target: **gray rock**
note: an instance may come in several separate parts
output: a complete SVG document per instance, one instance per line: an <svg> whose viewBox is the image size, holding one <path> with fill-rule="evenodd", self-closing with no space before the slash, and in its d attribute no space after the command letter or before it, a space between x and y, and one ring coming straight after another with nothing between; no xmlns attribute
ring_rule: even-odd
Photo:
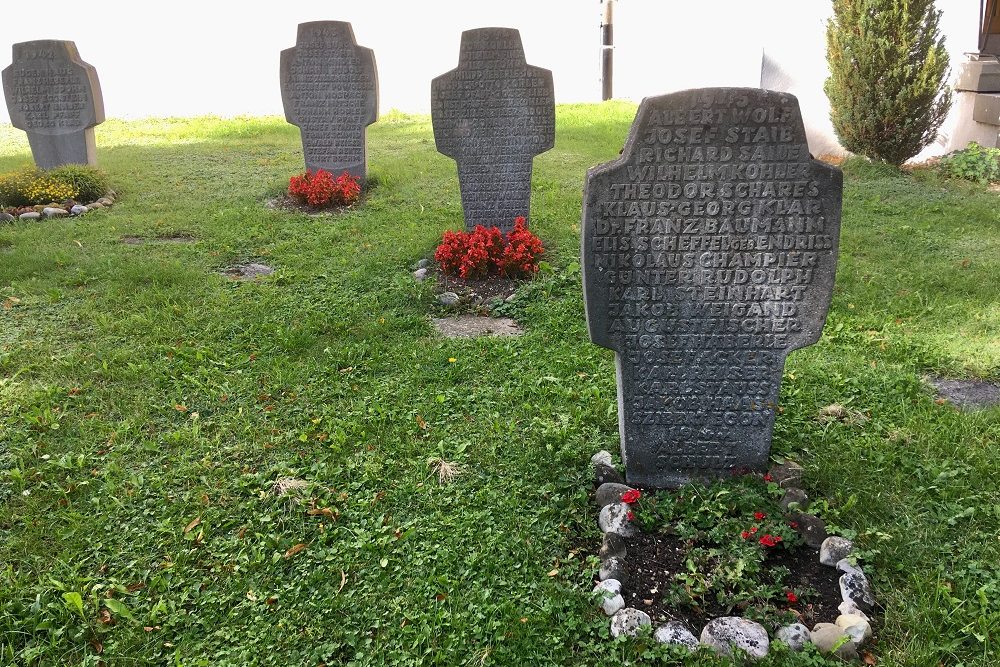
<svg viewBox="0 0 1000 667"><path fill-rule="evenodd" d="M599 556L602 562L610 558L619 558L624 559L627 553L626 540L621 536L614 533L604 533L602 544L599 550Z"/></svg>
<svg viewBox="0 0 1000 667"><path fill-rule="evenodd" d="M43 217L49 218L56 217L64 217L70 215L65 209L54 207L45 207L42 212Z"/></svg>
<svg viewBox="0 0 1000 667"><path fill-rule="evenodd" d="M831 654L839 658L847 660L854 660L858 658L857 649L850 636L835 624L827 623L818 623L811 632L811 640L823 654Z"/></svg>
<svg viewBox="0 0 1000 667"><path fill-rule="evenodd" d="M419 260L416 264L416 269L424 269L431 268L432 264L431 260L424 258Z"/></svg>
<svg viewBox="0 0 1000 667"><path fill-rule="evenodd" d="M613 482L608 482L600 486L595 493L595 501L599 507L603 507L612 503L620 502L623 494L633 489L626 485Z"/></svg>
<svg viewBox="0 0 1000 667"><path fill-rule="evenodd" d="M438 298L439 303L446 306L454 306L460 304L460 297L454 292L448 291L439 295Z"/></svg>
<svg viewBox="0 0 1000 667"><path fill-rule="evenodd" d="M613 467L613 461L612 454L605 450L601 450L592 456L591 463L594 466L601 465L609 467Z"/></svg>
<svg viewBox="0 0 1000 667"><path fill-rule="evenodd" d="M801 488L802 480L804 472L804 468L793 461L784 461L783 463L772 466L769 471L772 480L782 488Z"/></svg>
<svg viewBox="0 0 1000 667"><path fill-rule="evenodd" d="M731 656L736 648L741 649L754 658L764 658L769 652L769 641L767 632L763 626L755 622L739 617L720 617L709 622L702 631L700 639L701 643L721 655Z"/></svg>
<svg viewBox="0 0 1000 667"><path fill-rule="evenodd" d="M819 548L828 536L825 522L814 515L797 512L791 514L790 520L797 524L796 530L800 535L808 546L815 548Z"/></svg>
<svg viewBox="0 0 1000 667"><path fill-rule="evenodd" d="M0 211L0 222L9 223L15 220L14 216L6 212Z"/></svg>
<svg viewBox="0 0 1000 667"><path fill-rule="evenodd" d="M625 607L626 604L622 595L616 594L603 600L601 604L601 608L607 616L614 616Z"/></svg>
<svg viewBox="0 0 1000 667"><path fill-rule="evenodd" d="M421 282L426 279L429 270L425 268L421 268L414 271L412 275L416 281Z"/></svg>
<svg viewBox="0 0 1000 667"><path fill-rule="evenodd" d="M103 197L99 199L98 198L97 203L101 204L105 207L109 207L113 205L114 202L109 198L107 197Z"/></svg>
<svg viewBox="0 0 1000 667"><path fill-rule="evenodd" d="M29 221L32 220L39 220L41 217L41 213L36 212L32 211L33 212L26 212L19 215L18 218L21 220Z"/></svg>
<svg viewBox="0 0 1000 667"><path fill-rule="evenodd" d="M837 561L835 566L838 571L845 574L864 574L862 568L852 563L849 558L844 558Z"/></svg>
<svg viewBox="0 0 1000 667"><path fill-rule="evenodd" d="M809 503L808 495L803 490L795 488L790 488L786 490L779 503L782 509L786 511L804 511L808 509Z"/></svg>
<svg viewBox="0 0 1000 667"><path fill-rule="evenodd" d="M597 488L606 483L614 483L625 484L625 479L614 467L607 465L599 464L594 466L594 473L595 487Z"/></svg>
<svg viewBox="0 0 1000 667"><path fill-rule="evenodd" d="M872 630L870 622L865 616L853 614L841 614L834 623L850 636L855 645L859 647L865 644L872 635Z"/></svg>
<svg viewBox="0 0 1000 667"><path fill-rule="evenodd" d="M623 503L613 503L602 508L600 512L598 520L600 529L606 533L614 533L626 538L634 537L638 533L638 529L631 523L627 517L630 510L628 505Z"/></svg>
<svg viewBox="0 0 1000 667"><path fill-rule="evenodd" d="M848 539L838 536L831 536L822 542L820 549L820 563L836 568L837 562L850 556L853 550L853 543Z"/></svg>
<svg viewBox="0 0 1000 667"><path fill-rule="evenodd" d="M82 215L88 212L89 210L87 206L77 204L73 206L70 210L71 215L76 216Z"/></svg>
<svg viewBox="0 0 1000 667"><path fill-rule="evenodd" d="M104 105L96 69L82 60L74 41L39 40L13 44L13 63L2 72L3 86L12 125L26 131L34 160L39 168L48 169L67 164L96 164L94 126L104 121Z"/></svg>
<svg viewBox="0 0 1000 667"><path fill-rule="evenodd" d="M768 465L779 387L786 353L819 340L834 287L843 180L839 170L811 158L798 102L788 93L751 88L701 88L644 98L638 109L620 158L588 170L583 201L581 265L589 333L592 343L616 351L620 429L627 482L638 487L675 487L697 478L727 477L739 469L762 470ZM677 221L678 211L691 207L722 221L725 211L747 204L731 193L745 186L736 174L770 171L765 155L778 153L787 169L772 174L777 207L807 208L824 221L823 248L810 256L816 260L808 269L784 273L781 280L772 272L755 273L760 289L783 293L768 304L767 312L748 319L727 310L722 317L737 323L730 327L706 328L702 312L723 307L719 294L742 277L740 271L716 266L665 272L654 290L632 287L652 281L649 263L623 261L622 247L642 255L630 243L671 249L683 255L682 246L691 238ZM721 224L711 234L714 245L747 249L747 236L737 226ZM699 150L675 151L679 129L666 120L692 119ZM794 254L773 245L773 240L744 254L756 264L766 256L792 258ZM732 139L753 134L762 141L746 153L762 148L753 159L742 158ZM676 173L708 169L714 177L702 187L682 182ZM786 330L788 335L748 336L739 328L752 320L758 331L772 323ZM726 415L725 422L695 416L721 404L741 406ZM759 389L749 401L743 384L718 382L727 377L751 378ZM705 357L725 350L719 364L706 365ZM669 371L670 382L648 382ZM801 178L810 184L804 195ZM787 196L794 188L801 196Z"/></svg>
<svg viewBox="0 0 1000 667"><path fill-rule="evenodd" d="M699 641L680 621L672 621L659 627L654 633L654 637L657 642L670 645L681 645L693 650L699 648Z"/></svg>
<svg viewBox="0 0 1000 667"><path fill-rule="evenodd" d="M553 82L551 71L526 64L519 32L515 29L489 27L462 32L458 67L432 80L431 106L433 131L437 150L457 162L466 229L471 231L477 225L510 231L517 216L529 217L532 162L534 156L553 148L555 123Z"/></svg>
<svg viewBox="0 0 1000 667"><path fill-rule="evenodd" d="M622 584L619 580L611 579L607 579L601 581L594 586L593 593L602 592L604 597L610 594L620 594L622 589Z"/></svg>
<svg viewBox="0 0 1000 667"><path fill-rule="evenodd" d="M839 582L840 589L843 600L853 602L853 604L867 614L869 614L874 610L875 602L875 596L867 579L864 574L852 573L841 575Z"/></svg>
<svg viewBox="0 0 1000 667"><path fill-rule="evenodd" d="M608 579L601 582L594 588L593 593L598 597L600 606L607 616L612 616L625 607L624 599L620 593L621 589L621 585L619 581L612 579Z"/></svg>
<svg viewBox="0 0 1000 667"><path fill-rule="evenodd" d="M646 626L651 626L651 620L648 614L640 610L633 608L624 608L618 612L612 617L611 624L611 633L613 637L626 636L633 637L639 634L641 627Z"/></svg>
<svg viewBox="0 0 1000 667"><path fill-rule="evenodd" d="M87 205L87 208L91 210L97 209L101 209L105 207L101 202L97 201L91 203Z"/></svg>
<svg viewBox="0 0 1000 667"><path fill-rule="evenodd" d="M603 581L611 579L619 581L625 581L624 559L617 557L611 557L602 562L599 573L599 579Z"/></svg>
<svg viewBox="0 0 1000 667"><path fill-rule="evenodd" d="M517 292L514 292L506 297L504 300L507 303L511 303L515 301L517 297Z"/></svg>
<svg viewBox="0 0 1000 667"><path fill-rule="evenodd" d="M848 601L842 601L838 608L842 615L849 615L858 616L870 621L870 618L851 601L847 600Z"/></svg>
<svg viewBox="0 0 1000 667"><path fill-rule="evenodd" d="M797 623L780 628L776 634L776 639L788 645L791 650L797 652L802 651L807 644L811 642L811 634L808 627L800 623Z"/></svg>

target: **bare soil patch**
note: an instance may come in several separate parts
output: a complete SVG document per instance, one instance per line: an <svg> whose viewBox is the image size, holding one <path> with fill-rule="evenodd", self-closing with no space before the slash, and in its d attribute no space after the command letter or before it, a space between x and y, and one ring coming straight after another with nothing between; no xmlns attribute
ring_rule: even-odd
<svg viewBox="0 0 1000 667"><path fill-rule="evenodd" d="M252 262L250 263L237 264L226 268L221 271L222 274L234 280L238 280L242 281L251 280L274 273L274 269L267 265L260 263Z"/></svg>
<svg viewBox="0 0 1000 667"><path fill-rule="evenodd" d="M1000 385L986 381L971 379L948 379L934 376L930 376L924 379L936 389L940 397L963 409L982 409L1000 405Z"/></svg>
<svg viewBox="0 0 1000 667"><path fill-rule="evenodd" d="M521 336L524 332L515 321L509 318L498 318L474 315L462 315L455 317L433 319L433 323L439 332L447 338L471 338L484 335L491 335L505 337Z"/></svg>

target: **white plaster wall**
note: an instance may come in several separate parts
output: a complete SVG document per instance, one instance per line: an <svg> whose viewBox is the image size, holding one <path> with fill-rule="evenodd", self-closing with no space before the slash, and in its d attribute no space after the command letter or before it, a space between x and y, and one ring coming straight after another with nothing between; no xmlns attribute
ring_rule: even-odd
<svg viewBox="0 0 1000 667"><path fill-rule="evenodd" d="M295 44L297 23L316 20L350 20L359 44L374 49L380 78L380 109L429 112L431 78L457 66L460 35L464 29L494 25L519 28L529 63L553 69L558 101L596 100L600 90L598 63L600 10L597 0L491 0L487 2L468 0L372 0L260 3L201 0L175 0L165 3L108 1L48 0L41 2L14 2L0 10L0 28L8 43L0 43L0 67L11 63L10 43L35 39L65 39L75 41L83 59L96 67L102 85L107 117L183 116L201 114L282 114L279 85L279 52ZM0 120L10 122L4 105Z"/></svg>
<svg viewBox="0 0 1000 667"><path fill-rule="evenodd" d="M44 2L10 2L0 12L0 27L8 43L0 43L0 67L10 63L10 43L35 39L69 39L75 41L84 60L98 68L108 117L264 114L282 114L278 82L278 52L294 44L297 23L312 20L346 20L352 22L359 43L375 50L380 76L381 110L429 111L430 79L456 66L461 30L491 25L515 27L521 31L528 62L553 70L557 102L594 101L599 100L599 27L601 11L599 0L335 0L317 10L318 3L266 3L263 9L245 1L177 0L166 4L128 1L48 0ZM615 22L615 96L634 100L683 88L718 85L756 86L761 84L761 56L764 50L785 72L789 90L799 96L815 153L835 146L822 84L826 75L824 26L830 11L830 0L617 0ZM962 52L976 49L978 9L977 0L937 0L954 65L962 61ZM10 120L1 106L0 121Z"/></svg>

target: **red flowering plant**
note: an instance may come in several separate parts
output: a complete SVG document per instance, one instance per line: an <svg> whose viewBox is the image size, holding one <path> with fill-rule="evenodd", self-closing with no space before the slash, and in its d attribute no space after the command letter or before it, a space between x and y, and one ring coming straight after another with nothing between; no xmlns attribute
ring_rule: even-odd
<svg viewBox="0 0 1000 667"><path fill-rule="evenodd" d="M482 279L496 275L512 278L528 277L537 271L539 259L544 252L544 245L538 237L527 229L525 218L518 216L511 232L504 234L497 228L478 225L472 232L460 231L445 231L441 243L436 249L434 257L443 273L465 279Z"/></svg>
<svg viewBox="0 0 1000 667"><path fill-rule="evenodd" d="M291 198L301 205L305 205L314 208L327 208L337 206L347 206L356 203L359 197L361 190L358 180L345 170L338 178L323 169L319 169L314 172L310 170L290 178L287 192Z"/></svg>
<svg viewBox="0 0 1000 667"><path fill-rule="evenodd" d="M637 502L641 499L642 495L640 490L635 489L630 489L623 493L621 497L621 502L628 504L632 504Z"/></svg>
<svg viewBox="0 0 1000 667"><path fill-rule="evenodd" d="M696 615L715 616L735 614L775 623L794 621L794 613L790 609L799 602L810 603L816 593L793 577L796 562L812 564L816 553L803 547L804 541L790 526L786 514L779 505L780 494L759 476L750 474L717 481L709 486L687 487L674 491L642 492L630 505L635 511L637 525L646 533L655 533L682 553L682 564L672 574L672 582L660 594L671 608L683 608Z"/></svg>

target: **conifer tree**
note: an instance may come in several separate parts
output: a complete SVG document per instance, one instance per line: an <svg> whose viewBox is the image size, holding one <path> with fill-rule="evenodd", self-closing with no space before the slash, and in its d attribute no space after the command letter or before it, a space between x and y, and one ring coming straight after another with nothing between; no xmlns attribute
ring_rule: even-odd
<svg viewBox="0 0 1000 667"><path fill-rule="evenodd" d="M952 94L947 86L949 60L939 28L941 12L935 9L933 0L833 0L833 16L827 24L827 58L831 74L824 84L831 106L831 120L841 144L849 151L899 166L933 141L950 107Z"/></svg>

